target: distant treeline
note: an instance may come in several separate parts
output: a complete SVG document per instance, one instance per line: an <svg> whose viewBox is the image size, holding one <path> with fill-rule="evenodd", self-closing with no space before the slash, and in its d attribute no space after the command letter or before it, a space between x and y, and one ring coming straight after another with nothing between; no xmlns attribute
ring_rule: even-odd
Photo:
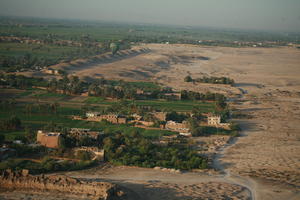
<svg viewBox="0 0 300 200"><path fill-rule="evenodd" d="M223 94L215 93L209 93L211 92L203 93L195 92L191 91L183 90L181 92L181 99L184 100L208 100L212 101L219 100L226 100L226 98Z"/></svg>
<svg viewBox="0 0 300 200"><path fill-rule="evenodd" d="M6 86L13 87L19 89L26 89L34 87L32 86L43 87L47 87L48 81L42 78L30 77L29 77L21 75L9 74L0 74L0 85L2 86Z"/></svg>
<svg viewBox="0 0 300 200"><path fill-rule="evenodd" d="M0 42L1 45L0 50L0 70L3 70L7 72L12 72L34 70L40 70L46 67L57 64L61 62L69 62L76 59L83 58L89 58L93 56L105 53L111 51L110 45L109 41L104 42L96 46L89 43L83 43L84 45L79 47L77 46L65 47L61 45L56 44L51 40L42 44L27 44L21 43L15 44L11 42ZM129 42L123 41L118 43L118 50L129 49L130 47Z"/></svg>
<svg viewBox="0 0 300 200"><path fill-rule="evenodd" d="M184 79L185 82L197 82L204 83L221 84L228 84L232 85L234 84L234 80L227 77L213 77L215 76L208 77L204 76L203 78L198 78L194 79L190 76L186 76Z"/></svg>

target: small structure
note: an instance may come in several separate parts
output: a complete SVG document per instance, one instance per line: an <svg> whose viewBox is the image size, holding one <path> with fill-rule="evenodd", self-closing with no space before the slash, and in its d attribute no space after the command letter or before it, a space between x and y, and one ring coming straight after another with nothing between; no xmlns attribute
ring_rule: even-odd
<svg viewBox="0 0 300 200"><path fill-rule="evenodd" d="M124 117L118 116L120 115L112 114L106 114L108 115L103 115L99 116L99 120L102 121L102 120L106 120L112 123L117 124L125 124L127 123L127 119Z"/></svg>
<svg viewBox="0 0 300 200"><path fill-rule="evenodd" d="M60 143L61 138L61 134L58 132L44 132L40 130L39 130L37 134L37 142L44 146L45 146L49 148L58 148Z"/></svg>
<svg viewBox="0 0 300 200"><path fill-rule="evenodd" d="M154 144L163 145L167 145L171 143L180 143L180 141L178 137L178 135L169 135L167 136L163 136L160 138L158 142L154 142Z"/></svg>
<svg viewBox="0 0 300 200"><path fill-rule="evenodd" d="M208 119L208 125L219 125L221 122L221 116L219 115L209 115L207 119Z"/></svg>
<svg viewBox="0 0 300 200"><path fill-rule="evenodd" d="M45 70L45 73L54 75L58 75L59 74L59 70L54 69L50 68L49 68Z"/></svg>
<svg viewBox="0 0 300 200"><path fill-rule="evenodd" d="M181 100L181 93L164 93L164 96L171 99L177 100Z"/></svg>
<svg viewBox="0 0 300 200"><path fill-rule="evenodd" d="M187 121L183 121L182 123L178 123L174 121L167 121L166 125L165 126L166 129L182 133L187 133L191 130L189 130L189 126Z"/></svg>
<svg viewBox="0 0 300 200"><path fill-rule="evenodd" d="M221 123L221 117L222 116L218 115L209 114L207 117L207 124L210 126L220 127L225 128L229 128L230 124L231 123Z"/></svg>
<svg viewBox="0 0 300 200"><path fill-rule="evenodd" d="M79 147L74 149L76 155L79 151L86 151L92 154L93 157L92 160L104 161L104 149L100 149L97 147L91 147L81 146L83 147Z"/></svg>
<svg viewBox="0 0 300 200"><path fill-rule="evenodd" d="M70 132L68 133L72 136L78 139L82 137L86 137L85 136L95 139L99 138L98 137L101 133L97 131L90 131L90 129L78 128L71 128Z"/></svg>
<svg viewBox="0 0 300 200"><path fill-rule="evenodd" d="M187 137L191 137L192 136L191 132L180 132L179 135Z"/></svg>
<svg viewBox="0 0 300 200"><path fill-rule="evenodd" d="M140 89L136 89L136 94L140 95L144 94L144 91Z"/></svg>
<svg viewBox="0 0 300 200"><path fill-rule="evenodd" d="M138 121L142 119L142 116L135 113L130 116L133 117L135 121L136 120Z"/></svg>
<svg viewBox="0 0 300 200"><path fill-rule="evenodd" d="M86 120L91 121L100 121L105 120L112 123L117 124L126 124L127 122L127 118L123 117L119 115L114 114L110 114L102 115L98 112L87 112L86 115L88 119Z"/></svg>
<svg viewBox="0 0 300 200"><path fill-rule="evenodd" d="M165 112L153 112L153 116L159 120L160 121L166 121L166 117L167 113Z"/></svg>
<svg viewBox="0 0 300 200"><path fill-rule="evenodd" d="M127 123L127 119L124 117L118 117L117 119L117 123L120 124L126 124Z"/></svg>
<svg viewBox="0 0 300 200"><path fill-rule="evenodd" d="M143 124L141 125L149 127L154 125L154 122L144 121L137 121L138 124Z"/></svg>
<svg viewBox="0 0 300 200"><path fill-rule="evenodd" d="M101 115L101 113L99 112L87 112L86 115L86 117L90 118L95 117L97 117Z"/></svg>

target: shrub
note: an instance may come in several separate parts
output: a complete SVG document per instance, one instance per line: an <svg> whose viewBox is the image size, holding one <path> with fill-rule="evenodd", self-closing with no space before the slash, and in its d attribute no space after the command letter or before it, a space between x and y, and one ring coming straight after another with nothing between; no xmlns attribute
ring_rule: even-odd
<svg viewBox="0 0 300 200"><path fill-rule="evenodd" d="M78 151L76 157L77 158L83 161L90 160L91 160L91 156L89 152L85 151Z"/></svg>
<svg viewBox="0 0 300 200"><path fill-rule="evenodd" d="M230 124L230 129L233 131L240 131L241 129L239 125L239 124L233 122L233 123Z"/></svg>
<svg viewBox="0 0 300 200"><path fill-rule="evenodd" d="M186 76L184 79L185 82L192 82L193 80L191 76Z"/></svg>

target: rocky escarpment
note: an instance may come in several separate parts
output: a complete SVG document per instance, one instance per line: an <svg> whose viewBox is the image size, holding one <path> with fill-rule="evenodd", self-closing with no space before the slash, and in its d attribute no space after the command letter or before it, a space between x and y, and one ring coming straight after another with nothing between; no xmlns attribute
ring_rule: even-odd
<svg viewBox="0 0 300 200"><path fill-rule="evenodd" d="M41 191L60 192L66 194L70 194L74 195L85 196L90 199L105 200L110 200L125 199L125 193L115 184L110 183L106 182L96 182L84 181L66 176L58 175L40 175L36 176L30 175L25 169L21 172L12 172L11 170L7 170L1 174L0 179L0 188L4 189L21 190Z"/></svg>

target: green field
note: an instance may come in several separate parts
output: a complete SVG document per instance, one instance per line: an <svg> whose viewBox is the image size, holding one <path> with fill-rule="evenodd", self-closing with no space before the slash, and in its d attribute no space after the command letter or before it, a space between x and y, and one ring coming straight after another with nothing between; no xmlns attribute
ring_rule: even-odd
<svg viewBox="0 0 300 200"><path fill-rule="evenodd" d="M100 97L88 97L84 102L84 103L91 104L95 104L104 102L104 98Z"/></svg>
<svg viewBox="0 0 300 200"><path fill-rule="evenodd" d="M0 46L0 55L3 56L23 56L29 53L33 55L31 56L38 57L42 57L48 59L60 59L67 58L67 56L75 52L78 49L75 47L62 46L43 44L44 45L34 44L18 43L6 42L2 42Z"/></svg>
<svg viewBox="0 0 300 200"><path fill-rule="evenodd" d="M170 111L184 112L188 112L192 110L195 107L200 107L203 112L213 112L214 110L214 103L210 102L192 101L177 101L157 100L130 100L127 102L133 103L139 106L150 106L156 109ZM102 105L104 106L113 105L117 104L120 101L116 101L104 100L103 98L95 97L89 97L88 99L84 101L86 103Z"/></svg>
<svg viewBox="0 0 300 200"><path fill-rule="evenodd" d="M63 94L53 93L48 92L44 93L36 94L33 96L40 98L46 98L46 99L50 97L60 98L69 97L69 95ZM30 94L29 92L28 94ZM25 93L24 95L26 95Z"/></svg>
<svg viewBox="0 0 300 200"><path fill-rule="evenodd" d="M134 86L132 87L143 89L145 91L157 90L160 89L160 86L155 83L151 82L128 82L126 83L130 86Z"/></svg>
<svg viewBox="0 0 300 200"><path fill-rule="evenodd" d="M149 106L153 107L157 109L173 111L182 112L186 112L190 111L195 107L200 107L203 112L212 112L214 109L214 104L209 102L191 101L175 101L157 100L137 100L135 101L137 105L145 106Z"/></svg>

